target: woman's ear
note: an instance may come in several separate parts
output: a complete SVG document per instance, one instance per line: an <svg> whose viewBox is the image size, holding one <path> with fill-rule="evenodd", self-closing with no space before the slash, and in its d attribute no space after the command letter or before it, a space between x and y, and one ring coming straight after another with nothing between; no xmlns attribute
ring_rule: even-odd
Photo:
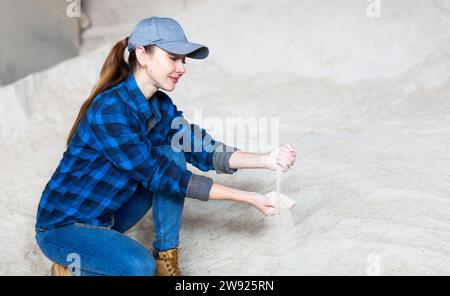
<svg viewBox="0 0 450 296"><path fill-rule="evenodd" d="M135 50L136 56L137 62L138 60L138 65L142 67L146 67L147 65L146 56L146 52L144 47L142 46L137 46Z"/></svg>

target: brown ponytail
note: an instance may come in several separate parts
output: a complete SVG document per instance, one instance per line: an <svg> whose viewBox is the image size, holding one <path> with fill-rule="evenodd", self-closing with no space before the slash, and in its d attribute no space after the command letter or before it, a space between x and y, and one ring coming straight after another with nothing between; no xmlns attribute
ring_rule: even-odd
<svg viewBox="0 0 450 296"><path fill-rule="evenodd" d="M124 60L124 51L128 44L128 37L116 43L109 53L102 66L100 73L100 77L87 100L82 105L74 124L71 129L67 138L66 144L69 145L71 138L83 116L94 98L103 91L110 88L124 80L131 70L130 65Z"/></svg>
<svg viewBox="0 0 450 296"><path fill-rule="evenodd" d="M82 104L76 120L70 131L65 144L69 145L71 138L83 116L94 98L100 93L114 86L124 80L130 72L134 72L138 66L135 50L131 51L128 58L128 64L124 58L124 51L128 45L128 37L116 43L109 53L103 64L100 73L100 77L87 100ZM154 52L154 45L148 45L144 47L146 53L151 54Z"/></svg>

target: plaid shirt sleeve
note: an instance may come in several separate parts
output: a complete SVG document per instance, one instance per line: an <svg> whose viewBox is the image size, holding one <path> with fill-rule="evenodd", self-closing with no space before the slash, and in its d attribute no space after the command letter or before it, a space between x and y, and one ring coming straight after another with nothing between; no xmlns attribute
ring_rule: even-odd
<svg viewBox="0 0 450 296"><path fill-rule="evenodd" d="M102 153L102 155L131 178L137 180L150 190L154 192L162 192L204 200L208 200L208 192L204 189L212 187L212 180L207 180L206 177L193 174L189 171L178 166L172 161L152 147L151 142L140 133L138 121L133 116L129 114L126 106L118 102L112 104L99 106L93 111L87 113L89 125L92 132L93 144L94 148Z"/></svg>
<svg viewBox="0 0 450 296"><path fill-rule="evenodd" d="M173 107L169 109L169 113L172 117L168 135L168 142L174 147L178 147L184 154L187 161L202 171L214 170L219 174L234 174L238 169L231 169L229 165L229 159L233 152L240 150L232 146L228 146L221 142L213 139L211 135L206 132L206 130L194 124L189 123L183 116L183 111L179 110L176 105L172 103Z"/></svg>

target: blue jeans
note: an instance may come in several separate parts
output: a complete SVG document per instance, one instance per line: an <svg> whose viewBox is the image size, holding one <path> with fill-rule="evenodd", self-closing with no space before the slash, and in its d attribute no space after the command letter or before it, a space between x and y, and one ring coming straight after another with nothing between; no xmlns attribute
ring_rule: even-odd
<svg viewBox="0 0 450 296"><path fill-rule="evenodd" d="M39 247L46 257L60 265L74 267L74 253L79 259L80 275L155 275L155 262L151 253L142 245L123 233L129 229L139 221L153 205L152 213L154 226L154 235L153 248L159 251L163 251L178 247L179 243L179 233L181 226L184 203L184 197L163 194L149 191L139 184L138 188L130 198L119 210L114 213L114 224L112 228L91 226L79 223L72 224L49 230L36 232L36 240ZM178 166L186 168L186 161L182 152L174 152L169 144L157 147L161 152L175 162Z"/></svg>

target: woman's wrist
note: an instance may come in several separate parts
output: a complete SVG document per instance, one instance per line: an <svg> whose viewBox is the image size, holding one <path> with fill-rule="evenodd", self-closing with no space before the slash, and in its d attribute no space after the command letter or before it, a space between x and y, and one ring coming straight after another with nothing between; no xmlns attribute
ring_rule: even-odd
<svg viewBox="0 0 450 296"><path fill-rule="evenodd" d="M270 153L253 153L247 152L237 151L232 153L229 159L229 164L230 168L234 169L238 168L243 169L248 169L267 168L267 158Z"/></svg>
<svg viewBox="0 0 450 296"><path fill-rule="evenodd" d="M245 191L244 196L245 196L245 200L244 202L248 204L252 205L254 204L256 192Z"/></svg>
<svg viewBox="0 0 450 296"><path fill-rule="evenodd" d="M259 156L259 162L260 168L263 168L267 169L268 167L267 162L269 153L261 153Z"/></svg>
<svg viewBox="0 0 450 296"><path fill-rule="evenodd" d="M251 204L253 204L254 198L254 192L247 191L243 190L238 190L240 195L240 201L244 203Z"/></svg>
<svg viewBox="0 0 450 296"><path fill-rule="evenodd" d="M229 200L252 204L253 200L253 192L246 191L233 188L223 185L214 182L211 188L209 196L209 200Z"/></svg>

